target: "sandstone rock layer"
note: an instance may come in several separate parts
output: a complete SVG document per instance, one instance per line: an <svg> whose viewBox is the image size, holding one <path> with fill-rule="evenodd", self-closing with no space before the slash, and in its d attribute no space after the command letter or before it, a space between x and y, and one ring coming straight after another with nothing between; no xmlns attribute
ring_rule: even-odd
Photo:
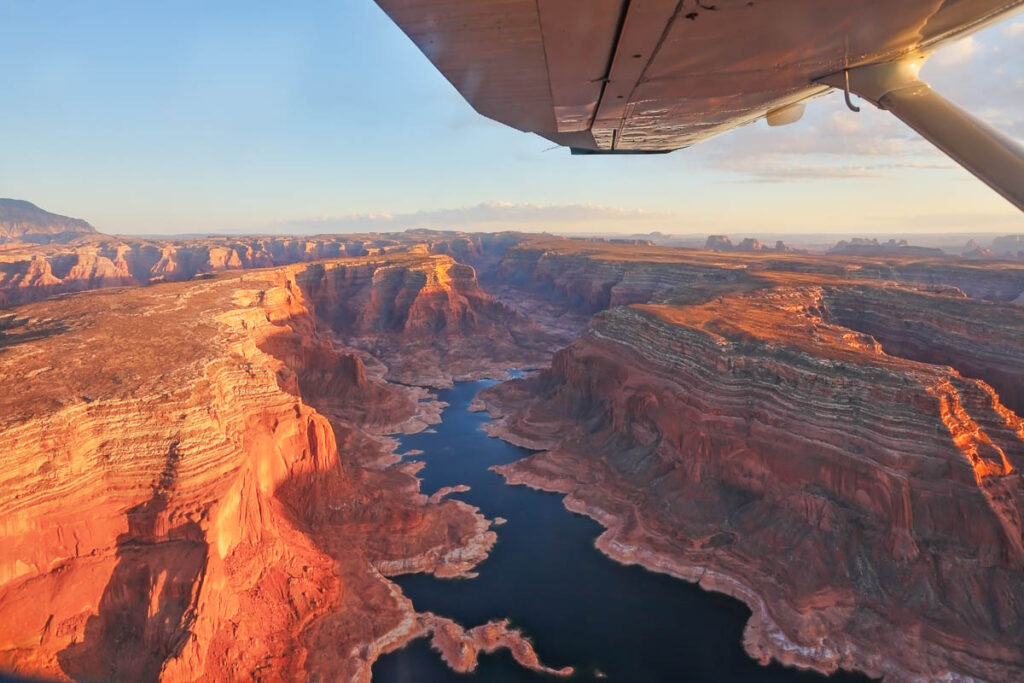
<svg viewBox="0 0 1024 683"><path fill-rule="evenodd" d="M0 366L9 390L0 399L0 669L47 677L132 680L281 679L368 680L373 660L422 632L421 619L386 575L420 571L459 577L484 558L496 539L489 522L465 503L420 495L414 469L396 463L386 432L422 428L438 414L421 389L385 383L385 369L362 351L341 346L313 299L331 297L317 276L362 267L350 260L311 271L301 266L149 288L99 292L17 308L3 318ZM439 321L472 324L488 315L489 299L472 288L472 269L445 261L426 292L407 288L413 314L390 309L366 325L397 324L403 314L436 329ZM487 629L470 638L486 650L504 644L530 659L514 636ZM368 294L391 291L386 282ZM401 324L413 334L417 323Z"/></svg>
<svg viewBox="0 0 1024 683"><path fill-rule="evenodd" d="M588 333L556 355L550 370L485 391L478 402L499 418L493 434L543 452L499 469L510 481L566 494L566 507L592 516L607 527L597 546L615 559L670 573L744 600L754 611L744 641L750 655L830 672L842 667L901 680L970 677L1011 682L1024 675L1024 482L1024 423L992 387L1001 386L1016 406L1024 358L1024 312L1012 305L971 301L962 294L791 273L764 272L714 286L691 287L659 303L614 308L598 315Z"/></svg>
<svg viewBox="0 0 1024 683"><path fill-rule="evenodd" d="M494 524L444 491L422 496L414 464L400 462L389 434L424 429L441 414L426 390L459 379L502 376L511 367L545 369L482 393L476 403L494 414L493 434L542 452L499 470L508 480L566 494L566 506L606 525L597 547L619 561L634 562L737 596L754 611L744 637L750 655L828 672L841 667L902 680L1024 678L1024 421L1024 307L1024 267L917 256L860 257L700 251L504 234L475 236L419 231L401 235L165 241L80 236L64 244L0 247L0 355L0 372L9 390L0 395L0 669L57 678L144 680L368 680L373 660L413 638L428 637L455 670L472 671L480 653L506 647L522 665L548 674L524 635L500 620L466 629L437 614L419 614L388 577L413 572L468 578L496 541Z"/></svg>

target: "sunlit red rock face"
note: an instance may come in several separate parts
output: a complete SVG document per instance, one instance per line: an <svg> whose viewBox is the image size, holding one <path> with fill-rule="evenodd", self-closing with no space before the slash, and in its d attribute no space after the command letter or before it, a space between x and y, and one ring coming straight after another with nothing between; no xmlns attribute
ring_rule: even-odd
<svg viewBox="0 0 1024 683"><path fill-rule="evenodd" d="M0 246L0 306L41 300L57 294L118 286L147 284L152 282L189 280L197 276L221 271L269 267L336 257L359 256L405 247L405 243L377 235L361 236L221 238L217 237L191 240L155 240L92 235L78 238L67 244L9 244Z"/></svg>
<svg viewBox="0 0 1024 683"><path fill-rule="evenodd" d="M499 469L511 482L566 493L566 507L590 515L607 527L597 546L615 559L670 573L747 601L754 614L744 635L750 655L830 672L840 666L900 680L969 677L1005 681L1024 678L1024 542L1022 537L1024 422L1001 401L992 386L1018 387L1024 362L1024 311L1013 305L971 301L960 294L793 274L765 273L720 286L695 287L662 303L615 308L598 315L589 331L555 357L551 368L531 378L505 383L483 393L479 404L500 416L494 434L543 452Z"/></svg>
<svg viewBox="0 0 1024 683"><path fill-rule="evenodd" d="M478 286L475 270L444 255L430 255L425 253L396 254L351 265L341 261L323 266L312 266L299 276L299 282L319 309L328 311L331 327L349 343L370 352L389 367L388 377L408 384L447 386L452 380L504 375L504 368L545 366L558 340L526 317L498 301Z"/></svg>
<svg viewBox="0 0 1024 683"><path fill-rule="evenodd" d="M98 292L16 308L1 319L0 373L9 387L0 404L0 670L58 678L138 680L253 679L369 680L370 665L381 653L442 627L442 618L418 614L385 575L417 571L457 577L484 558L495 539L487 521L465 503L420 495L414 467L397 464L383 432L421 428L436 416L437 404L421 403L424 391L383 382L381 367L364 365L362 353L338 345L306 292L307 266L145 288ZM479 648L509 647L529 666L542 667L519 633L497 623L459 637ZM474 319L476 300L469 296L455 312L433 300L421 306L440 319ZM469 277L450 263L445 271L454 279Z"/></svg>
<svg viewBox="0 0 1024 683"><path fill-rule="evenodd" d="M447 255L457 262L474 267L489 291L505 303L523 303L523 312L538 315L553 331L578 331L582 326L580 315L611 306L649 300L675 288L707 280L719 281L747 271L775 270L956 286L973 298L1011 301L1024 295L1024 265L1011 263L984 263L951 257L890 256L886 257L834 256L827 258L802 254L762 252L730 253L623 244L597 240L578 240L513 232L481 234L419 230L404 233L299 237L218 237L166 240L71 233L69 243L0 243L0 306L36 301L63 293L164 281L182 281L220 271L270 267L330 258L415 252ZM522 299L523 288L542 294L541 299ZM560 303L563 309L536 309L538 304Z"/></svg>

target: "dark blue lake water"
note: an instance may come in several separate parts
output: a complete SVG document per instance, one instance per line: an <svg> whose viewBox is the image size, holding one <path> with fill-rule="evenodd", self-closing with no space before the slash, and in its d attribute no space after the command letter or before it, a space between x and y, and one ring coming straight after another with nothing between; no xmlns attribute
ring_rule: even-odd
<svg viewBox="0 0 1024 683"><path fill-rule="evenodd" d="M494 382L465 382L438 394L449 405L435 431L401 438L402 451L421 449L423 454L410 459L424 461L422 491L429 495L445 485L468 484L472 490L455 496L479 507L488 518L505 517L509 522L496 528L499 540L488 559L478 566L479 577L469 580L440 580L423 574L397 578L397 582L418 609L453 618L467 628L507 616L531 638L542 661L551 667L574 666L577 672L572 681L657 682L704 681L822 681L825 677L779 666L761 667L744 653L741 644L742 629L750 613L743 603L674 578L615 563L594 549L593 542L602 529L596 522L565 510L559 496L507 484L488 467L521 459L530 452L489 437L479 429L488 419L486 414L467 412L475 393ZM505 652L481 656L479 669L471 675L453 673L422 638L402 650L381 658L372 669L375 683L430 683L444 681L525 681L558 679L523 669ZM827 679L837 681L867 681L863 677L843 674Z"/></svg>

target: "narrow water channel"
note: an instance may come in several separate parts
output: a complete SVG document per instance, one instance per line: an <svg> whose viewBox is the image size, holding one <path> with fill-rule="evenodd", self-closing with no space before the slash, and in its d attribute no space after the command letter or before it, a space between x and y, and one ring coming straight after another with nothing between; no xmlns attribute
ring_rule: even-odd
<svg viewBox="0 0 1024 683"><path fill-rule="evenodd" d="M422 491L429 495L445 485L468 484L472 490L455 496L479 507L488 518L507 518L507 524L496 527L499 540L488 559L478 567L479 577L469 580L440 580L424 574L399 577L396 581L418 610L436 612L470 628L492 619L508 617L531 638L542 661L550 667L574 666L577 673L569 680L626 682L739 681L821 681L825 677L776 665L763 668L745 654L741 645L742 630L750 612L743 603L724 595L707 592L688 582L613 562L595 549L592 543L602 529L594 520L566 511L559 496L509 484L487 468L524 458L530 452L487 436L480 428L488 419L486 414L467 411L473 396L493 381L457 383L452 389L439 392L439 398L449 404L434 432L402 437L400 452L423 451L410 459L424 461ZM558 679L523 669L505 652L482 656L475 674L458 674L449 669L423 638L401 650L381 658L372 669L375 683L430 683L444 681L526 681ZM827 680L866 681L864 677L842 673Z"/></svg>

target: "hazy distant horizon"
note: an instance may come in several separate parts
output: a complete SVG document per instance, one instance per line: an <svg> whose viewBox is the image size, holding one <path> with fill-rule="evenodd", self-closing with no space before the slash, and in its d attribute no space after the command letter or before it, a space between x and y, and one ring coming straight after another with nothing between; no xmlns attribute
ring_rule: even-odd
<svg viewBox="0 0 1024 683"><path fill-rule="evenodd" d="M398 214L353 215L273 222L247 229L153 232L145 230L117 233L142 237L154 235L297 235L391 233L419 230L466 232L499 232L506 231L573 236L641 237L658 234L674 238L695 238L721 234L762 239L803 240L818 238L840 239L855 237L879 238L938 237L988 238L1024 232L1024 222L1011 215L1002 229L973 230L962 226L969 221L966 217L948 216L949 226L945 229L930 228L925 224L914 225L912 221L902 228L878 228L831 230L762 229L720 225L699 227L674 224L686 222L663 214L595 205L517 205L493 202L473 206Z"/></svg>
<svg viewBox="0 0 1024 683"><path fill-rule="evenodd" d="M651 239L660 245L687 248L701 248L711 235L727 235L735 244L747 238L757 239L770 247L780 240L792 247L822 251L841 241L857 238L876 239L881 243L890 240L907 240L910 245L942 248L948 251L964 247L970 239L977 240L982 247L988 247L993 239L1018 233L1001 231L985 232L965 232L961 231L909 233L890 232L830 233L802 233L735 231L727 233L650 231L644 233L613 231L574 232L550 230L518 230L508 227L507 231L572 238L615 239ZM362 230L309 232L284 232L280 231L248 232L244 231L147 234L121 233L110 236L161 239L239 238L250 237L304 237L311 238L336 235L397 234L420 230L475 233L500 232L507 229L488 230L429 228L413 227L402 229L396 227L384 230Z"/></svg>
<svg viewBox="0 0 1024 683"><path fill-rule="evenodd" d="M769 239L786 241L790 239L811 240L819 238L836 241L853 238L896 239L919 238L952 238L963 237L965 242L971 239L979 240L1018 234L1024 235L1024 231L994 231L982 232L948 231L912 232L881 231L800 233L744 231L738 230L727 232L669 232L662 229L645 232L601 231L529 230L506 227L491 229L453 228L400 228L376 229L377 230L300 231L246 230L149 233L149 232L99 232L112 237L155 238L198 238L262 236L271 237L310 237L335 235L396 234L422 230L427 231L478 234L509 232L577 238L634 238L655 237L704 239L713 235L724 235L733 239L754 238L764 241Z"/></svg>

